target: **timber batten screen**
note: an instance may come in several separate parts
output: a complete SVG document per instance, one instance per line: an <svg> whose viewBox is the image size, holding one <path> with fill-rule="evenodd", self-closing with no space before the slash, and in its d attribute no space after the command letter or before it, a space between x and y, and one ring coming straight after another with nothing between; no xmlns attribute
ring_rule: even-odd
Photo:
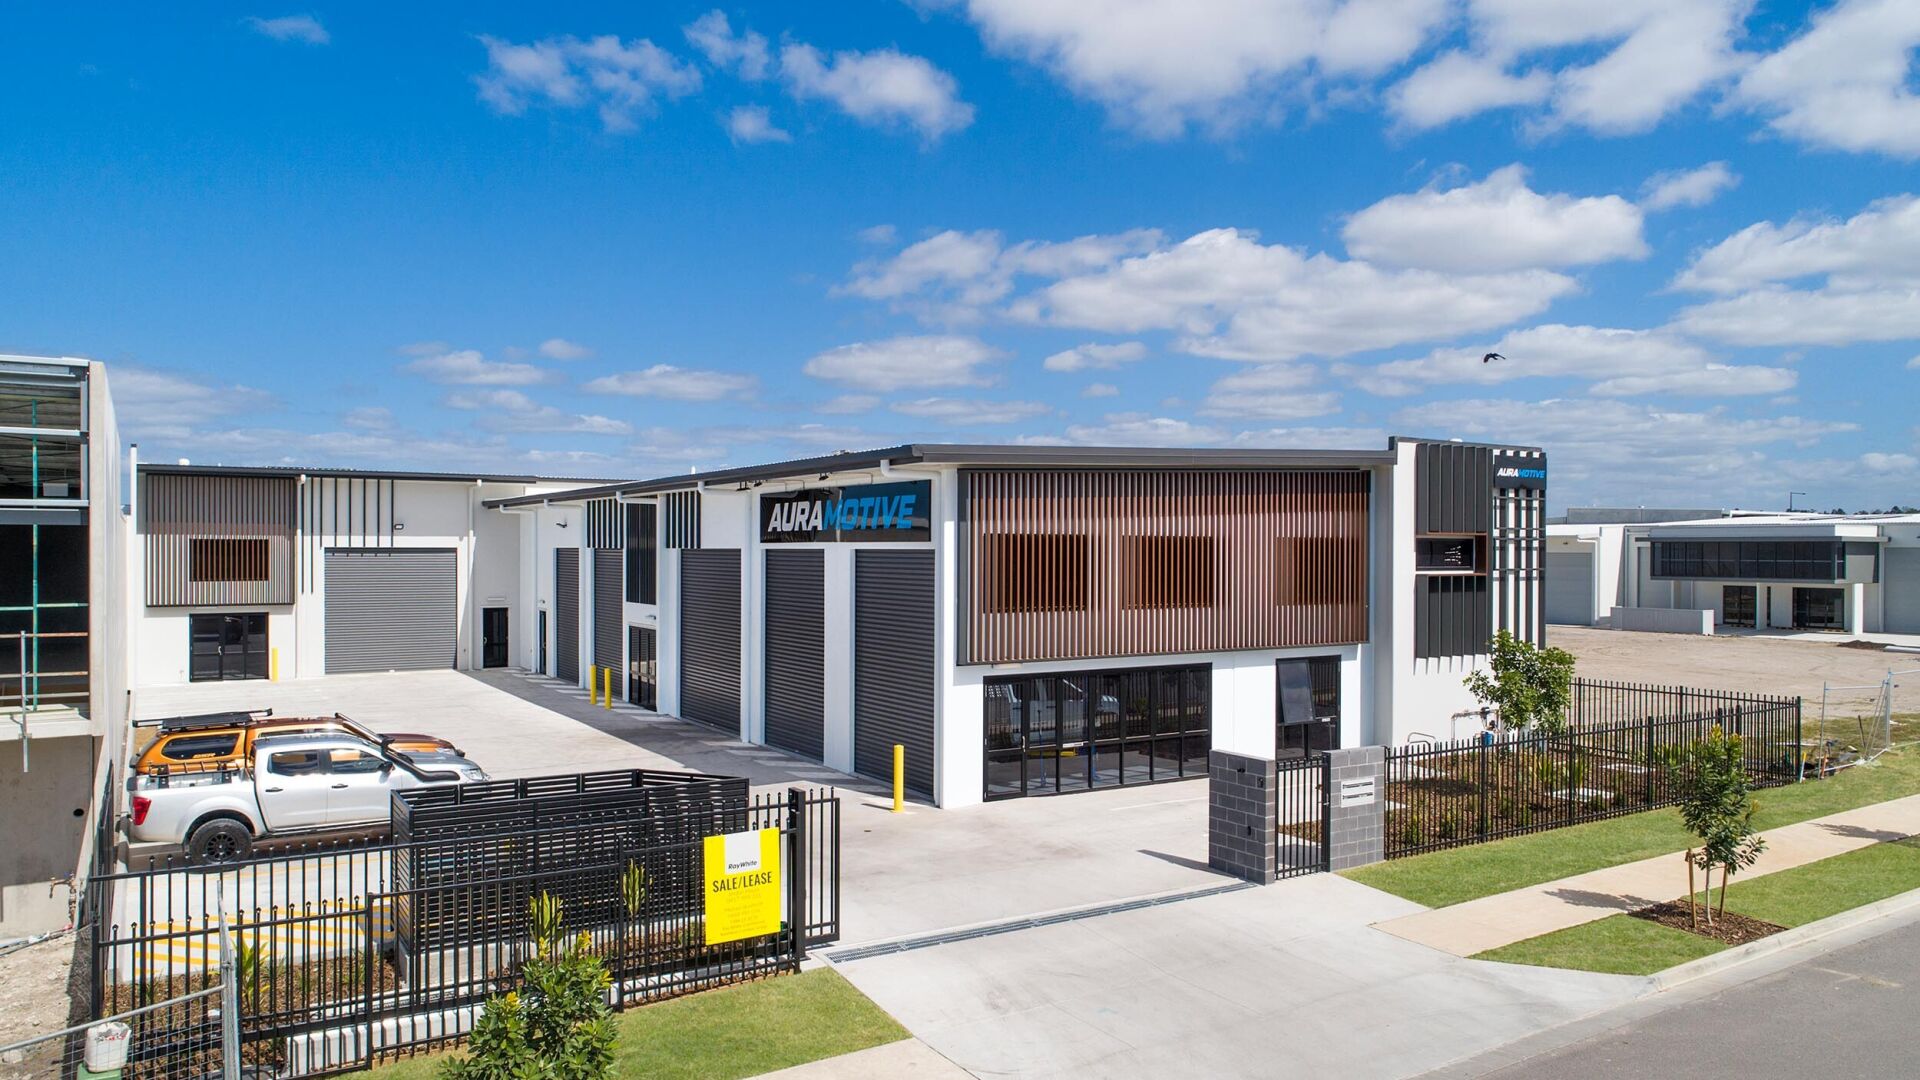
<svg viewBox="0 0 1920 1080"><path fill-rule="evenodd" d="M296 513L296 487L293 479L143 474L141 504L147 606L285 605L293 602L294 580L293 543Z"/></svg>
<svg viewBox="0 0 1920 1080"><path fill-rule="evenodd" d="M1345 644L1364 641L1367 631L1370 476L1359 469L1229 471L966 471L962 473L964 555L963 663L977 664Z"/></svg>

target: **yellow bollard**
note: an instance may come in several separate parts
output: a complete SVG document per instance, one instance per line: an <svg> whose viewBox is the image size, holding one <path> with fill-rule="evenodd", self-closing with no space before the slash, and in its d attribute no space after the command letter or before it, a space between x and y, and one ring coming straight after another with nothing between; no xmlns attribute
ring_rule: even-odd
<svg viewBox="0 0 1920 1080"><path fill-rule="evenodd" d="M604 691L603 708L610 710L612 705L613 676L614 670L611 666L602 668L604 683Z"/></svg>
<svg viewBox="0 0 1920 1080"><path fill-rule="evenodd" d="M279 655L277 647L270 650L270 681L276 682L280 680L278 672L279 666L278 659Z"/></svg>
<svg viewBox="0 0 1920 1080"><path fill-rule="evenodd" d="M598 705L598 667L590 664L589 669L589 682L590 704Z"/></svg>
<svg viewBox="0 0 1920 1080"><path fill-rule="evenodd" d="M892 812L897 813L904 812L904 746L896 743L893 748L893 797Z"/></svg>

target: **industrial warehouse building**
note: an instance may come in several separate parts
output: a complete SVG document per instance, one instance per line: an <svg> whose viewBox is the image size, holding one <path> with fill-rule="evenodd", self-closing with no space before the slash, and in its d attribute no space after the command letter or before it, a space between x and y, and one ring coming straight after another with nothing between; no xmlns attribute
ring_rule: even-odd
<svg viewBox="0 0 1920 1080"><path fill-rule="evenodd" d="M1597 514L1574 514L1568 522L1549 525L1547 613L1550 622L1579 625L1612 625L1616 608L1636 613L1649 609L1709 613L1698 625L1729 629L1819 631L1856 636L1868 634L1920 634L1920 514L1861 515L1736 513L1723 516L1649 522L1593 521Z"/></svg>
<svg viewBox="0 0 1920 1080"><path fill-rule="evenodd" d="M943 806L1204 776L1210 748L1258 756L1464 734L1479 722L1462 684L1498 629L1542 640L1546 460L1538 449L1396 439L1381 451L1191 450L912 445L712 473L488 500L487 509L520 518L521 607L534 615L514 636L515 664L583 685L592 667L618 671L627 700L870 777L887 777L894 744L905 746L907 786Z"/></svg>

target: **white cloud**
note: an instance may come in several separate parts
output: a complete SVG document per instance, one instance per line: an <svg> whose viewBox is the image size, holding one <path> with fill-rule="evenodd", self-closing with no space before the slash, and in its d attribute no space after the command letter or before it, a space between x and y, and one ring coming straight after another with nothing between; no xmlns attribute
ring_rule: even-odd
<svg viewBox="0 0 1920 1080"><path fill-rule="evenodd" d="M557 408L539 403L519 390L474 390L452 392L443 401L450 408L491 413L478 422L486 430L508 432L620 435L631 434L631 425L626 422L598 415L564 413Z"/></svg>
<svg viewBox="0 0 1920 1080"><path fill-rule="evenodd" d="M117 421L129 440L180 432L226 416L259 414L279 407L277 399L266 391L242 385L216 383L203 377L145 367L114 365L109 372L109 389L114 402Z"/></svg>
<svg viewBox="0 0 1920 1080"><path fill-rule="evenodd" d="M1338 355L1460 334L1504 325L1536 313L1577 286L1570 277L1542 270L1476 274L1443 274L1425 270L1394 270L1258 242L1253 234L1231 228L1202 232L1175 246L1124 259L1102 270L1068 277L1013 302L1010 313L1026 321L1120 334L1164 328L1183 335L1178 344L1189 352L1232 359L1281 360L1308 354Z"/></svg>
<svg viewBox="0 0 1920 1080"><path fill-rule="evenodd" d="M891 410L906 415L960 427L980 426L1020 422L1049 414L1054 410L1044 403L1029 401L991 401L937 397L931 397L891 404Z"/></svg>
<svg viewBox="0 0 1920 1080"><path fill-rule="evenodd" d="M426 352L414 345L401 350L417 357L402 365L402 370L428 379L436 383L473 386L525 386L551 381L552 374L531 364L488 360L477 350L453 350L441 352Z"/></svg>
<svg viewBox="0 0 1920 1080"><path fill-rule="evenodd" d="M750 29L734 35L725 13L717 9L707 13L682 29L686 39L716 68L733 71L745 80L756 81L766 78L771 64L766 38Z"/></svg>
<svg viewBox="0 0 1920 1080"><path fill-rule="evenodd" d="M1765 286L1735 296L1681 309L1671 324L1683 332L1740 345L1785 345L1794 344L1840 346L1861 342L1912 340L1920 337L1920 287L1800 290Z"/></svg>
<svg viewBox="0 0 1920 1080"><path fill-rule="evenodd" d="M787 143L792 141L792 135L771 122L769 110L765 106L743 105L733 108L727 115L724 122L730 138L736 144L753 144L774 142Z"/></svg>
<svg viewBox="0 0 1920 1080"><path fill-rule="evenodd" d="M1494 385L1518 379L1544 377L1595 380L1589 391L1600 396L1635 396L1664 393L1722 396L1776 394L1795 386L1798 375L1789 368L1721 364L1706 349L1669 332L1548 324L1509 332L1487 347L1437 349L1424 357L1372 365L1340 364L1333 369L1368 391L1385 396L1409 395L1439 385ZM1500 353L1503 359L1485 360L1486 352Z"/></svg>
<svg viewBox="0 0 1920 1080"><path fill-rule="evenodd" d="M1577 124L1602 134L1629 134L1649 130L1672 111L1697 97L1704 89L1739 71L1744 59L1732 47L1752 0L1656 0L1647 4L1613 4L1604 6L1642 10L1647 14L1612 51L1590 64L1561 71L1553 100L1553 122Z"/></svg>
<svg viewBox="0 0 1920 1080"><path fill-rule="evenodd" d="M382 406L361 406L350 410L342 416L342 424L349 428L366 431L385 431L394 429L397 425L395 415L390 408Z"/></svg>
<svg viewBox="0 0 1920 1080"><path fill-rule="evenodd" d="M881 400L878 396L867 394L847 394L837 396L816 407L815 411L824 414L855 414L869 412L878 406Z"/></svg>
<svg viewBox="0 0 1920 1080"><path fill-rule="evenodd" d="M543 341L538 348L540 355L549 359L562 360L584 359L593 355L593 351L587 347L565 339L556 337Z"/></svg>
<svg viewBox="0 0 1920 1080"><path fill-rule="evenodd" d="M1901 453L1868 452L1861 455L1860 461L1863 467L1873 472L1890 473L1910 472L1920 467L1920 459L1911 454Z"/></svg>
<svg viewBox="0 0 1920 1080"><path fill-rule="evenodd" d="M825 99L834 102L843 112L863 123L887 127L904 125L912 128L930 143L972 124L974 107L959 99L957 81L922 57L904 54L890 48L868 52L840 51L828 59L817 49L804 43L790 43L780 50L780 72L789 92L799 99Z"/></svg>
<svg viewBox="0 0 1920 1080"><path fill-rule="evenodd" d="M1158 417L1144 413L1131 412L1107 414L1099 425L1081 424L1069 425L1065 433L1066 441L1084 445L1125 446L1200 446L1217 444L1227 439L1227 433L1221 428L1168 417Z"/></svg>
<svg viewBox="0 0 1920 1080"><path fill-rule="evenodd" d="M1413 53L1447 14L1445 0L1187 0L1176 5L1148 0L967 0L967 12L991 47L1046 67L1074 91L1103 104L1115 121L1155 137L1175 136L1195 125L1219 131L1268 116L1279 102L1296 92L1310 69L1330 76L1367 75L1392 66Z"/></svg>
<svg viewBox="0 0 1920 1080"><path fill-rule="evenodd" d="M1862 286L1920 282L1920 197L1906 194L1878 200L1847 221L1799 219L1780 225L1765 221L1750 226L1696 256L1693 261L1673 282L1682 289L1729 293L1766 283L1785 282L1817 275L1831 275L1838 284Z"/></svg>
<svg viewBox="0 0 1920 1080"><path fill-rule="evenodd" d="M1905 366L1909 369L1914 370L1920 370L1920 354L1908 360Z"/></svg>
<svg viewBox="0 0 1920 1080"><path fill-rule="evenodd" d="M844 345L819 353L804 363L803 372L813 377L879 392L910 388L930 388L991 385L992 379L980 369L1004 356L1003 352L972 337L949 335L908 336Z"/></svg>
<svg viewBox="0 0 1920 1080"><path fill-rule="evenodd" d="M1115 397L1120 395L1121 391L1115 384L1096 382L1087 385L1081 392L1081 397L1092 398Z"/></svg>
<svg viewBox="0 0 1920 1080"><path fill-rule="evenodd" d="M1305 391L1317 378L1316 369L1304 364L1268 364L1248 368L1220 378L1213 383L1200 409L1202 415L1277 421L1297 420L1334 413L1339 409L1339 395L1327 392L1309 393Z"/></svg>
<svg viewBox="0 0 1920 1080"><path fill-rule="evenodd" d="M634 130L638 116L652 109L657 96L679 97L700 89L700 71L644 38L626 42L611 34L585 39L569 36L543 39L527 45L482 34L479 39L488 53L488 71L474 78L481 100L503 115L520 115L535 101L562 109L595 105L604 128L612 133Z"/></svg>
<svg viewBox="0 0 1920 1080"><path fill-rule="evenodd" d="M1797 385L1797 373L1790 368L1708 363L1696 368L1640 375L1624 375L1599 381L1589 389L1594 395L1617 397L1647 396L1657 394L1703 396L1771 395L1783 393Z"/></svg>
<svg viewBox="0 0 1920 1080"><path fill-rule="evenodd" d="M1112 370L1142 359L1148 354L1147 346L1139 342L1124 342L1111 344L1089 343L1058 352L1045 358L1042 365L1045 370L1063 373L1070 373L1091 370Z"/></svg>
<svg viewBox="0 0 1920 1080"><path fill-rule="evenodd" d="M1813 16L1808 31L1753 66L1739 81L1733 98L1771 116L1770 125L1780 134L1818 146L1856 152L1877 152L1903 158L1920 157L1920 94L1915 93L1913 53L1920 44L1920 5L1910 0L1843 0Z"/></svg>
<svg viewBox="0 0 1920 1080"><path fill-rule="evenodd" d="M1124 256L1153 250L1163 240L1159 231L1143 229L1108 235L1089 235L1062 242L1025 241L1008 246L996 230L969 232L947 230L917 242L890 257L865 261L855 266L850 280L835 292L891 302L896 309L909 311L930 323L947 324L979 321L985 308L1009 296L1021 277L1056 277L1106 267Z"/></svg>
<svg viewBox="0 0 1920 1080"><path fill-rule="evenodd" d="M1291 426L1242 431L1233 435L1233 445L1289 449L1382 449L1386 444L1390 434L1383 429L1370 427Z"/></svg>
<svg viewBox="0 0 1920 1080"><path fill-rule="evenodd" d="M1468 272L1481 272L1578 265L1645 257L1641 209L1618 196L1575 197L1567 194L1542 195L1527 187L1525 167L1515 164L1496 170L1480 183L1390 196L1354 214L1344 225L1343 236L1351 255L1387 265Z"/></svg>
<svg viewBox="0 0 1920 1080"><path fill-rule="evenodd" d="M889 223L881 223L859 230L856 236L861 243L873 246L890 246L897 242L897 230L895 226Z"/></svg>
<svg viewBox="0 0 1920 1080"><path fill-rule="evenodd" d="M1543 103L1551 93L1553 80L1547 72L1534 69L1518 75L1507 73L1497 61L1456 51L1447 52L1424 65L1387 92L1388 109L1402 124L1415 129L1428 129L1493 109Z"/></svg>
<svg viewBox="0 0 1920 1080"><path fill-rule="evenodd" d="M668 364L656 364L642 370L615 373L589 381L584 388L588 393L607 393L682 401L714 401L751 395L758 386L758 379L752 375L686 368Z"/></svg>
<svg viewBox="0 0 1920 1080"><path fill-rule="evenodd" d="M312 45L324 45L330 42L330 34L317 18L308 13L271 18L251 16L242 21L257 33L277 41L289 41Z"/></svg>
<svg viewBox="0 0 1920 1080"><path fill-rule="evenodd" d="M1739 183L1739 177L1731 171L1725 162L1716 161L1691 170L1658 173L1648 179L1643 186L1640 204L1644 209L1655 211L1683 206L1696 208L1707 205Z"/></svg>

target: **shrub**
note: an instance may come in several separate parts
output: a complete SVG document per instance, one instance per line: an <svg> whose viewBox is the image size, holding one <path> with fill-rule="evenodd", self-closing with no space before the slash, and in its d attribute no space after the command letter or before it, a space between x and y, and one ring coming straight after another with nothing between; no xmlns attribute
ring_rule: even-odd
<svg viewBox="0 0 1920 1080"><path fill-rule="evenodd" d="M600 959L587 952L584 933L555 954L530 961L522 971L525 989L489 999L473 1028L467 1055L449 1059L442 1068L443 1080L605 1080L611 1070L616 1035L606 997L610 979Z"/></svg>
<svg viewBox="0 0 1920 1080"><path fill-rule="evenodd" d="M1438 824L1437 832L1441 839L1448 840L1456 838L1459 832L1459 821L1457 815L1452 811L1447 811L1442 814Z"/></svg>
<svg viewBox="0 0 1920 1080"><path fill-rule="evenodd" d="M1400 818L1400 839L1403 847L1411 848L1420 846L1424 841L1424 830L1423 823L1418 814L1409 812Z"/></svg>

